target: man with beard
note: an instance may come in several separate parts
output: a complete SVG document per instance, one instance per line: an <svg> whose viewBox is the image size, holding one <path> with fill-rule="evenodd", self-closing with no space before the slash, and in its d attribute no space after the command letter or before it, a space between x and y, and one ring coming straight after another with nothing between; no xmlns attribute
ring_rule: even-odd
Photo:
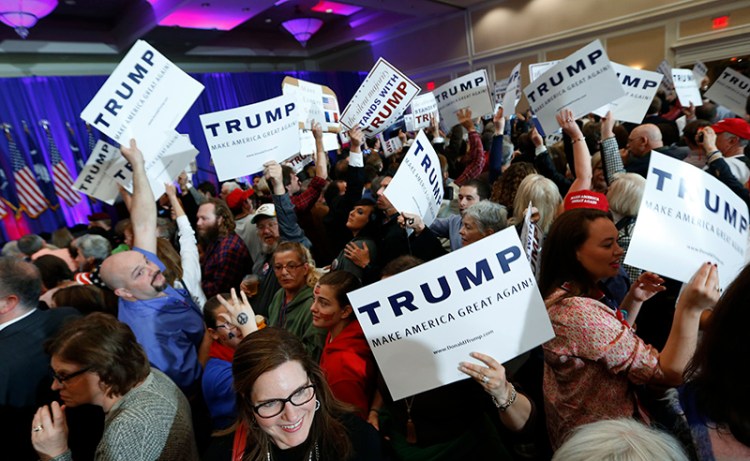
<svg viewBox="0 0 750 461"><path fill-rule="evenodd" d="M252 261L247 247L242 239L236 234L234 217L225 202L211 198L199 206L197 216L197 237L202 249L201 262L201 269L202 275L201 286L207 298L211 297L223 292L228 292L233 288L239 288L242 278L250 272L252 267Z"/></svg>
<svg viewBox="0 0 750 461"><path fill-rule="evenodd" d="M131 219L133 230L133 251L120 252L105 259L100 268L100 278L119 298L118 319L129 326L146 352L151 365L168 375L189 397L199 394L201 366L198 360L198 351L204 336L204 326L200 309L194 303L186 290L178 290L170 286L161 272L166 268L156 255L157 247L156 235L157 213L155 200L146 175L143 156L136 146L135 140L131 140L130 147L121 146L121 152L133 167L133 186Z"/></svg>

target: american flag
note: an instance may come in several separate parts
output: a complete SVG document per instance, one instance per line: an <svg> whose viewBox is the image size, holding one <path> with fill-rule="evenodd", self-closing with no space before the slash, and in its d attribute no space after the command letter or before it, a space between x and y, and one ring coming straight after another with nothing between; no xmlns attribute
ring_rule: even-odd
<svg viewBox="0 0 750 461"><path fill-rule="evenodd" d="M42 124L46 134L50 150L50 158L52 165L52 173L56 194L69 206L74 206L81 201L81 197L79 193L72 188L74 181L71 176L67 166L61 158L60 153L52 136L47 122L43 120Z"/></svg>
<svg viewBox="0 0 750 461"><path fill-rule="evenodd" d="M76 170L79 174L81 172L85 164L85 159L83 154L79 146L72 126L69 122L65 122L68 134L69 146L74 156L76 166Z"/></svg>
<svg viewBox="0 0 750 461"><path fill-rule="evenodd" d="M87 123L86 125L87 133L87 143L88 153L90 156L93 151L96 144L96 139L94 135L94 133L91 126Z"/></svg>
<svg viewBox="0 0 750 461"><path fill-rule="evenodd" d="M10 132L10 128L7 124L4 129L9 142L9 151L19 203L19 208L24 209L29 216L33 218L37 217L48 208L48 203L39 187L34 174L30 168L26 165L17 145Z"/></svg>

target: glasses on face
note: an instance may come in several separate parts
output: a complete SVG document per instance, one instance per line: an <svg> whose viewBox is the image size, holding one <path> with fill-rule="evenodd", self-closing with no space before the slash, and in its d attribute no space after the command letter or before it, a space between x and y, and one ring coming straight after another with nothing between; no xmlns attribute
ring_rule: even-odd
<svg viewBox="0 0 750 461"><path fill-rule="evenodd" d="M266 221L268 222L257 224L256 228L261 231L268 229L272 229L277 227L278 225L277 221L273 220Z"/></svg>
<svg viewBox="0 0 750 461"><path fill-rule="evenodd" d="M236 326L228 322L226 322L222 324L217 324L216 328L219 329L225 329L228 331L236 330L237 328Z"/></svg>
<svg viewBox="0 0 750 461"><path fill-rule="evenodd" d="M91 367L86 367L82 369L67 375L62 375L58 374L55 370L50 367L50 369L54 379L61 385L62 385L69 380L89 371Z"/></svg>
<svg viewBox="0 0 750 461"><path fill-rule="evenodd" d="M315 397L315 387L313 383L300 388L295 391L286 399L275 399L264 402L253 407L253 411L261 418L269 418L274 417L282 413L284 410L286 403L290 403L295 406L300 406L309 402Z"/></svg>
<svg viewBox="0 0 750 461"><path fill-rule="evenodd" d="M289 263L285 264L275 264L273 267L274 271L278 272L282 272L285 269L290 272L295 270L305 265L303 264L305 263Z"/></svg>

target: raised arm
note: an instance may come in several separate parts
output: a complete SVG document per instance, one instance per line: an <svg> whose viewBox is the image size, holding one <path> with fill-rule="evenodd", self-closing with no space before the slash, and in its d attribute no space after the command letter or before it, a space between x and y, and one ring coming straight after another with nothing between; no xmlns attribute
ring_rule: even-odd
<svg viewBox="0 0 750 461"><path fill-rule="evenodd" d="M472 113L470 109L462 109L457 112L457 116L460 124L466 128L469 134L469 151L466 155L467 161L463 172L454 182L460 186L466 182L479 176L485 165L485 158L481 140L481 136L477 132L472 117Z"/></svg>
<svg viewBox="0 0 750 461"><path fill-rule="evenodd" d="M489 181L491 185L502 174L503 158L503 146L505 122L504 112L502 107L499 107L497 111L493 116L494 134L491 146L489 160Z"/></svg>
<svg viewBox="0 0 750 461"><path fill-rule="evenodd" d="M568 109L563 109L555 115L558 123L565 132L571 139L573 149L575 172L575 179L569 189L568 193L591 189L593 173L591 163L591 157L583 135L574 118L572 112Z"/></svg>
<svg viewBox="0 0 750 461"><path fill-rule="evenodd" d="M601 153L602 163L607 184L610 185L617 174L626 172L619 151L618 145L613 131L615 122L613 115L609 110L606 115L601 120Z"/></svg>
<svg viewBox="0 0 750 461"><path fill-rule="evenodd" d="M157 250L156 239L157 210L153 193L149 184L145 169L145 164L142 152L138 149L135 139L131 139L129 147L121 146L120 149L122 154L131 165L133 174L133 191L131 199L131 221L133 228L134 246L155 254Z"/></svg>

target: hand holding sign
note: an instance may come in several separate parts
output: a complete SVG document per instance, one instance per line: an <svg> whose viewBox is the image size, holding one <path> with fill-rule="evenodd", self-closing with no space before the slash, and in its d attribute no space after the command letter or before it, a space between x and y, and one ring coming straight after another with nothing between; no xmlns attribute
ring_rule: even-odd
<svg viewBox="0 0 750 461"><path fill-rule="evenodd" d="M145 163L144 158L142 152L138 148L135 139L130 139L129 147L126 147L123 145L120 146L120 150L123 156L131 165L134 169L138 165L143 166Z"/></svg>
<svg viewBox="0 0 750 461"><path fill-rule="evenodd" d="M611 111L608 111L605 116L601 118L601 139L603 140L611 138L615 136L613 131L615 124L615 120L613 116Z"/></svg>
<svg viewBox="0 0 750 461"><path fill-rule="evenodd" d="M691 310L699 312L713 307L719 299L721 291L717 265L709 262L702 264L687 284L680 295L676 305L676 310L679 311Z"/></svg>
<svg viewBox="0 0 750 461"><path fill-rule="evenodd" d="M271 161L264 164L264 168L263 175L272 187L272 191L274 195L282 195L287 192L283 183L282 174L282 166L275 161Z"/></svg>
<svg viewBox="0 0 750 461"><path fill-rule="evenodd" d="M502 136L504 133L505 122L504 111L503 107L499 107L493 116L493 122L496 136Z"/></svg>
<svg viewBox="0 0 750 461"><path fill-rule="evenodd" d="M511 395L516 392L514 388L507 380L505 368L492 357L487 355L476 352L472 352L469 356L482 362L486 366L483 366L469 362L461 362L459 365L459 370L475 380L483 387L486 392L492 396L496 403L503 405L515 398Z"/></svg>
<svg viewBox="0 0 750 461"><path fill-rule="evenodd" d="M459 123L469 132L476 131L476 126L475 128L474 122L472 118L472 112L470 108L465 108L463 109L459 109L456 113L457 118Z"/></svg>
<svg viewBox="0 0 750 461"><path fill-rule="evenodd" d="M361 129L357 126L349 130L348 134L351 142L351 150L360 150L360 146L364 145L364 135Z"/></svg>
<svg viewBox="0 0 750 461"><path fill-rule="evenodd" d="M570 109L562 109L555 116L557 121L559 125L565 132L569 136L575 141L583 138L580 128L576 122L573 113Z"/></svg>
<svg viewBox="0 0 750 461"><path fill-rule="evenodd" d="M424 222L421 217L417 214L405 212L402 212L397 219L402 228L414 230L418 236L425 228Z"/></svg>

